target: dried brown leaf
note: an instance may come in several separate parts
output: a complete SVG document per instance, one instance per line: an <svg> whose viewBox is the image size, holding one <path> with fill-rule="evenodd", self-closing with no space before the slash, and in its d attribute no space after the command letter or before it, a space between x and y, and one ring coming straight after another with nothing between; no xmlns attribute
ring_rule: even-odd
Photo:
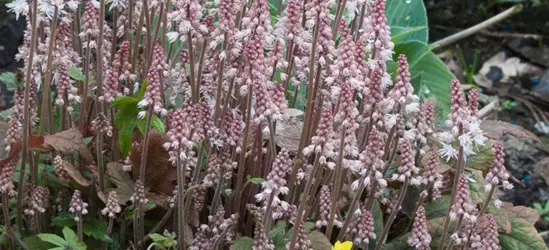
<svg viewBox="0 0 549 250"><path fill-rule="evenodd" d="M75 151L78 152L81 158L86 165L91 165L94 161L90 151L88 149L83 140L82 134L74 127L67 130L51 135L47 135L43 137L43 141L42 148L37 149L44 151L49 152L54 150L63 155L72 155Z"/></svg>
<svg viewBox="0 0 549 250"><path fill-rule="evenodd" d="M308 238L311 242L311 248L315 250L330 250L332 249L332 245L330 241L322 232L315 230L308 235Z"/></svg>
<svg viewBox="0 0 549 250"><path fill-rule="evenodd" d="M486 133L486 137L496 140L498 140L505 135L511 135L516 137L520 139L527 140L531 139L532 140L539 141L539 139L536 135L520 126L501 121L489 120L483 120L481 124L481 129Z"/></svg>
<svg viewBox="0 0 549 250"><path fill-rule="evenodd" d="M531 208L523 206L513 206L510 202L506 204L511 207L508 209L509 213L510 220L517 219L522 219L527 222L531 224L532 226L538 221L540 217L539 213L535 210Z"/></svg>
<svg viewBox="0 0 549 250"><path fill-rule="evenodd" d="M122 170L122 164L115 162L111 162L107 164L107 177L110 181L116 185L116 190L120 204L125 204L130 198L134 192L134 183L130 175Z"/></svg>
<svg viewBox="0 0 549 250"><path fill-rule="evenodd" d="M149 187L155 189L156 186L166 182L170 182L174 180L175 176L173 173L174 168L172 164L169 160L169 155L163 146L169 139L164 135L159 134L156 130L151 130L150 133L149 142L147 151L145 187ZM132 148L130 158L131 159L134 171L138 172L141 164L142 147L140 143L140 146Z"/></svg>
<svg viewBox="0 0 549 250"><path fill-rule="evenodd" d="M63 161L63 168L72 179L78 184L82 186L88 186L91 184L88 180L84 178L80 171L70 163L64 160Z"/></svg>

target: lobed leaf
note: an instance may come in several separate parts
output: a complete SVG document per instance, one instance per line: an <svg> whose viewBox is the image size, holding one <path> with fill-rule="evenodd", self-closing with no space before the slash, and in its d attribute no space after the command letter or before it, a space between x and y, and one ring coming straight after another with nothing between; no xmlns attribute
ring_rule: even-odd
<svg viewBox="0 0 549 250"><path fill-rule="evenodd" d="M64 246L68 244L68 242L64 239L54 234L45 233L43 234L39 234L37 235L42 241L51 243L57 246Z"/></svg>

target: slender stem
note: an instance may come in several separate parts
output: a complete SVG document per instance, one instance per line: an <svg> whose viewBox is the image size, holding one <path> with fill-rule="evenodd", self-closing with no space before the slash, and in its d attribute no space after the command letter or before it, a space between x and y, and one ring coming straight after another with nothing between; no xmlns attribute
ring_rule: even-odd
<svg viewBox="0 0 549 250"><path fill-rule="evenodd" d="M307 92L307 101L305 113L305 118L303 126L303 131L301 136L296 158L295 162L293 166L288 187L290 191L290 196L288 197L293 197L295 181L295 177L302 160L303 152L302 152L305 145L309 139L309 129L311 122L312 118L313 102L313 87L314 75L315 71L314 68L316 61L317 42L319 34L319 16L317 12L316 23L312 44L311 53L309 64L309 70ZM320 75L320 70L316 73Z"/></svg>
<svg viewBox="0 0 549 250"><path fill-rule="evenodd" d="M112 31L111 48L110 62L109 65L112 66L112 62L114 61L115 53L116 55L117 33L118 14L118 7L115 7L113 13L113 27Z"/></svg>
<svg viewBox="0 0 549 250"><path fill-rule="evenodd" d="M141 36L144 19L145 13L148 9L143 8L141 12L136 32L134 48L133 49L131 62L132 68L132 72L135 73L137 72L136 66L138 55L139 57L139 51ZM134 1L129 1L132 2Z"/></svg>
<svg viewBox="0 0 549 250"><path fill-rule="evenodd" d="M194 104L198 101L199 96L198 90L196 89L198 84L195 82L194 61L194 55L192 38L192 34L189 32L187 35L188 44L189 56L189 71L190 85L192 90L191 93L191 97Z"/></svg>
<svg viewBox="0 0 549 250"><path fill-rule="evenodd" d="M171 216L173 212L174 208L172 207L170 207L159 222L158 223L148 234L144 236L143 242L147 242L150 237L149 235L157 232L164 226L167 221Z"/></svg>
<svg viewBox="0 0 549 250"><path fill-rule="evenodd" d="M487 197L487 198L478 214L478 217L480 217L488 207L495 192L496 188L497 187L492 187ZM469 248L470 244L467 243L471 242L469 240L472 233L472 228L475 228L475 224L476 225L478 220L474 222L473 226L467 233L465 238L466 240L466 244L464 248L464 250L466 250Z"/></svg>
<svg viewBox="0 0 549 250"><path fill-rule="evenodd" d="M48 112L48 107L51 111L50 92L50 85L51 83L53 55L55 40L57 39L54 39L56 31L58 15L58 7L55 5L53 19L51 24L50 33L50 38L48 47L47 66L45 73L44 80L44 84L42 94L42 98L41 113L40 117L42 118L40 124L40 132L43 134L46 130L47 122L53 120L52 112ZM54 128L50 127L48 132L52 133Z"/></svg>
<svg viewBox="0 0 549 250"><path fill-rule="evenodd" d="M325 235L330 239L332 232L334 224L335 216L337 212L337 201L339 197L340 187L343 169L342 163L344 158L343 154L345 139L345 130L342 126L341 130L340 141L340 145L337 164L336 166L335 173L333 181L333 185L331 205L331 212L328 223L326 233Z"/></svg>
<svg viewBox="0 0 549 250"><path fill-rule="evenodd" d="M335 19L333 31L332 35L332 39L336 39L338 32L338 30L341 24L341 20L345 7L347 0L342 0L339 4L337 10L337 14Z"/></svg>
<svg viewBox="0 0 549 250"><path fill-rule="evenodd" d="M366 186L364 185L364 181L367 176L371 174L369 172L360 179L360 186L351 203L348 210L349 212L346 217L344 223L340 229L340 231L338 235L337 240L341 241L346 233L347 229L351 222L352 217L353 219L352 213L355 211L356 207L359 203L359 201Z"/></svg>
<svg viewBox="0 0 549 250"><path fill-rule="evenodd" d="M11 225L11 217L9 211L9 193L7 192L3 192L2 195L2 207L4 220L5 230L9 232L10 231L12 230ZM9 245L12 245L11 240Z"/></svg>
<svg viewBox="0 0 549 250"><path fill-rule="evenodd" d="M23 175L24 177L23 170L26 166L27 162L27 158L29 154L29 143L30 119L30 115L29 98L32 78L32 73L34 54L35 48L37 41L37 34L36 30L37 20L37 1L33 1L33 4L31 14L31 40L29 52L29 57L27 61L27 70L25 80L24 98L23 119L23 148L21 160L21 167L22 171L20 174L20 178L21 180ZM22 226L22 210L21 201L18 197L18 203L16 221L17 229L21 232ZM23 181L20 181L18 188L19 194L22 194L23 186ZM37 176L32 177L37 179Z"/></svg>
<svg viewBox="0 0 549 250"><path fill-rule="evenodd" d="M462 174L463 170L464 161L463 156L463 146L460 146L459 149L458 157L458 161L454 178L453 183L451 199L449 205L448 212L456 202L457 192L457 185L459 181L460 175ZM445 244L446 235L447 235L450 222L450 220L449 216L445 216L445 222L442 234L439 243L437 250L442 250ZM463 131L462 126L460 123L458 130L459 128L459 135L462 135Z"/></svg>
<svg viewBox="0 0 549 250"><path fill-rule="evenodd" d="M150 105L149 109L147 113L147 120L145 129L145 134L143 140L141 159L139 171L139 176L141 180L145 183L147 160L148 146L150 138L150 133L153 114L153 107L154 106Z"/></svg>
<svg viewBox="0 0 549 250"><path fill-rule="evenodd" d="M243 133L243 138L242 151L240 154L239 162L237 172L238 170L237 179L235 193L235 198L233 201L232 212L238 211L240 207L242 194L243 190L244 181L244 177L246 169L246 163L245 165L246 158L246 154L247 150L250 131L251 112L252 100L252 90L251 86L248 90L248 94L246 102L246 116L245 125ZM244 219L244 216L239 217Z"/></svg>
<svg viewBox="0 0 549 250"><path fill-rule="evenodd" d="M76 222L77 226L77 230L78 238L80 242L83 242L83 228L82 215L80 211L77 211L76 213L76 217L79 219Z"/></svg>
<svg viewBox="0 0 549 250"><path fill-rule="evenodd" d="M99 35L97 40L96 63L97 64L96 69L96 76L97 96L103 96L103 60L104 56L103 47L104 26L105 6L105 0L100 0L100 4L98 20L99 28ZM104 137L103 133L98 133L97 138L97 161L99 172L99 186L101 191L104 191L105 187L104 174L105 170L103 150L103 141ZM99 115L104 113L104 101L96 101L96 111ZM114 44L111 46L115 46Z"/></svg>
<svg viewBox="0 0 549 250"><path fill-rule="evenodd" d="M294 250L297 242L297 237L299 233L299 228L304 214L303 212L307 204L311 197L310 196L311 187L313 182L313 178L314 178L320 166L318 153L315 157L315 160L313 165L313 169L311 171L310 176L307 180L303 194L303 200L299 204L298 208L297 217L293 230L292 236L289 247L289 250Z"/></svg>
<svg viewBox="0 0 549 250"><path fill-rule="evenodd" d="M200 87L202 80L202 70L204 63L205 54L207 47L207 39L204 39L204 40L200 49L200 54L199 63L197 71L196 90L198 97L200 93Z"/></svg>
<svg viewBox="0 0 549 250"><path fill-rule="evenodd" d="M380 250L382 245L384 244L384 240L388 233L398 212L401 205L403 201L409 185L410 181L408 177L404 182L403 187L399 195L397 203L395 205L394 209L392 209L391 213L384 227L381 235L378 239L377 244L375 250Z"/></svg>
<svg viewBox="0 0 549 250"><path fill-rule="evenodd" d="M88 100L89 82L90 78L89 76L90 66L89 66L91 62L90 61L90 42L88 39L87 44L85 61L84 70L85 80L84 78L82 97L83 98L82 103L80 107L80 130L83 135L85 131L84 131L86 123L86 119L88 118L86 115L87 109L86 111Z"/></svg>
<svg viewBox="0 0 549 250"><path fill-rule="evenodd" d="M186 225L185 216L183 206L184 206L185 188L185 182L186 162L182 163L180 157L176 157L177 181L177 205L176 203L177 208L178 230L178 245L184 249L185 237L185 233L184 235ZM181 155L180 149L178 149L177 156Z"/></svg>
<svg viewBox="0 0 549 250"><path fill-rule="evenodd" d="M113 225L114 221L112 217L109 217L109 222L106 233L107 236L111 234L112 232Z"/></svg>

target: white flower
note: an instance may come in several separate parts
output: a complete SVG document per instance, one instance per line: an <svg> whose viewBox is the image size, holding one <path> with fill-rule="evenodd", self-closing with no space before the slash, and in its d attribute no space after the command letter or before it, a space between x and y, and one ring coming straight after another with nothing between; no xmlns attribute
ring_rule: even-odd
<svg viewBox="0 0 549 250"><path fill-rule="evenodd" d="M73 0L69 0L68 2L67 0L67 5L70 10L75 11L77 10L80 3L77 1Z"/></svg>
<svg viewBox="0 0 549 250"><path fill-rule="evenodd" d="M169 31L166 35L167 39L168 39L169 43L172 43L176 41L179 36L179 33L174 31L170 32Z"/></svg>
<svg viewBox="0 0 549 250"><path fill-rule="evenodd" d="M20 14L22 14L26 16L29 10L29 6L26 0L14 0L13 2L6 4L6 8L7 6L9 8L8 12L14 12L16 15L16 20L18 19Z"/></svg>
<svg viewBox="0 0 549 250"><path fill-rule="evenodd" d="M125 4L124 1L120 0L110 0L107 2L111 4L109 8L110 12L115 7L125 8Z"/></svg>
<svg viewBox="0 0 549 250"><path fill-rule="evenodd" d="M450 144L444 143L442 143L442 148L438 151L440 155L440 156L448 158L445 160L448 161L452 158L457 158L458 151Z"/></svg>
<svg viewBox="0 0 549 250"><path fill-rule="evenodd" d="M411 103L406 105L405 108L406 114L411 114L418 113L420 110L420 106L419 102L411 102Z"/></svg>

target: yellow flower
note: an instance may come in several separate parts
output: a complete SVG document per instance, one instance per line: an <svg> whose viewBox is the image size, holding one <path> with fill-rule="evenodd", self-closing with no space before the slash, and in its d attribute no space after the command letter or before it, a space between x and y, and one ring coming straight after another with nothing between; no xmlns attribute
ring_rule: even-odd
<svg viewBox="0 0 549 250"><path fill-rule="evenodd" d="M347 241L342 243L339 241L337 241L334 246L332 250L351 250L353 243L351 241Z"/></svg>

